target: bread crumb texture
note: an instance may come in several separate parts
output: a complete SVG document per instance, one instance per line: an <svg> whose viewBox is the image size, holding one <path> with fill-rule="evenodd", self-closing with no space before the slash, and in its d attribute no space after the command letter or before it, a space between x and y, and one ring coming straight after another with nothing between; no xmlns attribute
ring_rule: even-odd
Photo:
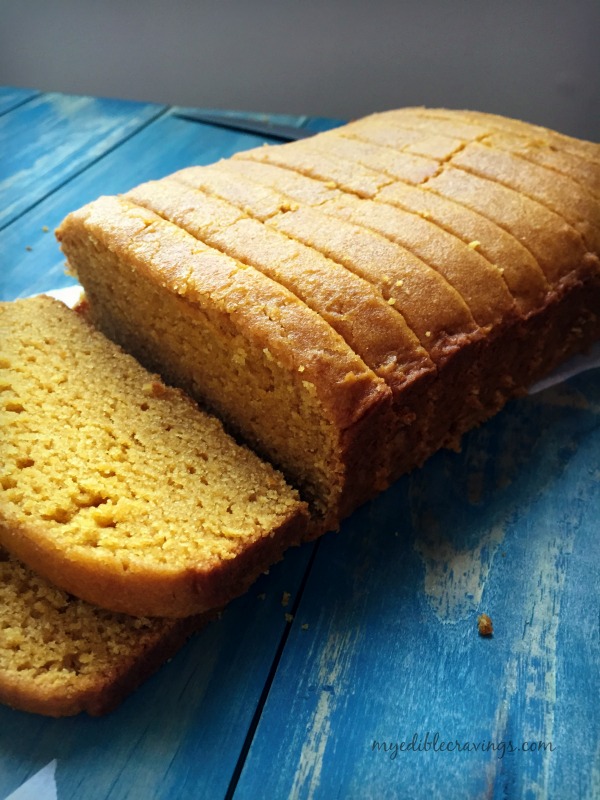
<svg viewBox="0 0 600 800"><path fill-rule="evenodd" d="M130 665L132 660L157 641L177 623L167 620L131 617L102 610L76 599L45 581L0 549L0 672L2 684L23 685L41 695L60 695L99 687L114 680L115 673Z"/></svg>
<svg viewBox="0 0 600 800"><path fill-rule="evenodd" d="M18 529L75 560L83 553L103 564L110 562L125 571L133 564L168 570L207 567L234 557L246 544L270 533L298 510L298 496L286 486L281 475L225 434L219 421L201 412L180 392L165 386L64 306L47 298L0 304L0 422L3 435L0 444L0 527Z"/></svg>

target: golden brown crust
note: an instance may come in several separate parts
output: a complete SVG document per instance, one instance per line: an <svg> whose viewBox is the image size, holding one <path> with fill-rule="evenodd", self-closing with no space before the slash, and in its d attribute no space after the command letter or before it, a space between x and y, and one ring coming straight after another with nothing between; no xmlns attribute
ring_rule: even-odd
<svg viewBox="0 0 600 800"><path fill-rule="evenodd" d="M465 301L476 323L482 328L496 324L513 311L514 304L501 273L497 266L491 264L473 249L456 237L421 216L381 203L341 195L336 201L324 205L325 211L364 228L371 241L381 235L405 247L440 273ZM339 222L341 228L345 223Z"/></svg>
<svg viewBox="0 0 600 800"><path fill-rule="evenodd" d="M161 184L163 189L174 179L211 198L206 208L222 208L218 221L205 208L191 221L191 207L181 191L159 208L143 187L131 196L151 206L242 262L252 264L292 290L340 332L351 347L389 383L391 407L382 408L378 424L366 408L343 429L345 467L334 474L347 485L355 471L352 440L358 443L361 420L365 422L364 442L372 439L371 452L382 443L380 421L386 419L390 441L372 462L377 486L422 460L441 445L454 443L463 431L490 415L543 371L552 359L545 340L556 349L561 325L564 340L577 341L578 314L572 297L577 297L584 317L594 317L594 308L582 300L581 287L595 285L600 267L595 251L599 232L597 196L582 174L581 162L594 163L598 149L516 123L504 126L480 115L436 109L406 109L376 114L310 140L240 152L231 160L180 171ZM364 299L372 291L340 270L340 266L367 282L401 314L431 360L413 360L400 348L410 366L397 382L382 370L386 349L375 347L367 325L375 307ZM511 151L506 137L531 142L537 136L556 154L551 167ZM313 263L336 263L330 274L311 272ZM341 291L352 299L349 306L328 306ZM567 190L579 192L571 205L562 199ZM249 336L258 323L252 318L243 334ZM503 133L503 146L494 147L493 136ZM368 496L369 488L361 483L357 495ZM361 300L357 303L349 288L355 285ZM346 312L356 307L356 319ZM292 337L291 350L300 346Z"/></svg>
<svg viewBox="0 0 600 800"><path fill-rule="evenodd" d="M250 191L254 183L263 187L263 191L275 191L274 197L286 197L289 206L290 200L294 200L293 208L296 203L316 206L335 196L337 190L327 183L270 163L239 157L221 161L210 168L212 173L217 171L221 174L227 174L239 184L240 180Z"/></svg>
<svg viewBox="0 0 600 800"><path fill-rule="evenodd" d="M413 128L394 123L390 125L390 119L384 114L363 118L339 130L340 134L352 140L369 143L383 147L436 160L444 161L464 146L464 140L441 132L424 130L417 126Z"/></svg>
<svg viewBox="0 0 600 800"><path fill-rule="evenodd" d="M575 270L585 268L586 249L580 234L557 215L537 202L512 189L456 168L449 166L427 183L428 188L444 196L455 200L489 218L527 246L540 265L549 283L553 286L569 276Z"/></svg>
<svg viewBox="0 0 600 800"><path fill-rule="evenodd" d="M114 612L132 615L180 618L199 614L220 607L244 593L261 574L282 558L284 550L303 541L307 519L300 513L261 537L240 542L238 553L228 553L224 559L196 566L192 563L185 569L131 560L126 569L116 560L105 560L78 547L69 551L48 539L46 530L33 522L26 526L6 512L0 522L0 542L9 551L44 578L77 597Z"/></svg>
<svg viewBox="0 0 600 800"><path fill-rule="evenodd" d="M519 241L493 222L467 207L429 191L424 187L414 187L398 182L383 189L377 197L378 201L400 206L424 217L448 230L468 245L473 247L492 264L496 264L501 271L506 284L514 299L520 313L526 314L542 305L549 290L549 285L540 267L532 255Z"/></svg>
<svg viewBox="0 0 600 800"><path fill-rule="evenodd" d="M331 527L336 525L349 481L346 451L353 448L353 430L361 431L368 422L372 442L383 441L385 430L376 421L386 416L391 400L391 391L318 314L267 276L199 242L194 237L150 211L124 199L104 198L67 218L58 233L69 261L102 313L93 317L103 330L157 370L217 411L237 433L286 471ZM251 348L254 374L276 370L273 379L284 381L288 399L294 403L319 403L319 409L286 408L270 409L288 420L295 412L308 414L303 424L292 416L294 433L268 422L270 440L263 439L265 402L274 403L277 395L267 386L261 397L251 395L247 377L233 362L229 371L237 383L227 395L217 375L210 385L203 385L207 371L215 368L199 326L205 326L220 350L216 361L230 360L232 341ZM122 292L135 292L137 282L144 297L152 297L154 338L150 347L144 335L145 312L122 296L116 298L105 284L105 266L99 266L104 258L109 259L114 280L129 282ZM329 441L305 445L307 426L319 425ZM368 450L363 477L373 483L378 447ZM294 448L292 460L283 458L281 448ZM185 331L186 324L195 330L193 342ZM182 344L188 359L182 361ZM177 336L193 343L178 342ZM372 492L367 486L359 493ZM240 407L240 396L247 397Z"/></svg>
<svg viewBox="0 0 600 800"><path fill-rule="evenodd" d="M443 119L460 117L469 120L470 123L495 130L510 131L528 138L536 138L548 142L562 152L575 154L593 164L600 165L600 145L597 143L575 138L541 126L515 119L478 111L455 111L426 109L425 114L439 120L441 112Z"/></svg>
<svg viewBox="0 0 600 800"><path fill-rule="evenodd" d="M278 146L266 146L237 153L233 158L252 159L297 171L304 175L331 183L333 188L339 188L366 198L374 197L384 186L392 182L393 178L357 163L350 168L348 162L328 150L322 149L311 139Z"/></svg>
<svg viewBox="0 0 600 800"><path fill-rule="evenodd" d="M426 367L429 358L403 319L370 284L314 250L294 241L224 201L175 181L164 180L140 186L128 193L127 197L186 230L197 239L262 272L291 291L317 313L341 335L355 353L392 387L403 385L410 370Z"/></svg>
<svg viewBox="0 0 600 800"><path fill-rule="evenodd" d="M340 131L333 131L311 140L311 144L324 153L340 159L347 160L366 168L398 180L402 180L410 184L419 185L438 172L438 166L435 160L411 152L399 151L374 143L346 137L343 127Z"/></svg>
<svg viewBox="0 0 600 800"><path fill-rule="evenodd" d="M243 202L243 210L292 239L301 243L311 252L321 254L371 283L394 308L400 312L423 346L435 360L444 355L476 330L475 322L465 302L455 289L434 269L400 245L360 230L360 237L355 236L356 227L337 221L333 232L331 216L322 211L328 201L334 201L341 196L337 190L328 189L325 184L296 172L239 157L228 163L220 162L212 168L193 168L193 175L183 176L190 184L199 185L235 203ZM296 230L297 215L310 216L308 226L302 225L302 233ZM311 231L318 233L319 241L310 236ZM267 216L264 212L265 206L270 210ZM308 206L319 206L311 210Z"/></svg>
<svg viewBox="0 0 600 800"><path fill-rule="evenodd" d="M535 165L513 154L483 144L471 143L460 151L452 160L453 165L467 170L481 177L489 179L515 190L545 206L568 222L581 234L586 245L592 252L600 253L600 203L588 192L569 177L559 175L542 166Z"/></svg>
<svg viewBox="0 0 600 800"><path fill-rule="evenodd" d="M501 150L505 150L533 163L548 168L558 174L567 176L589 191L596 199L600 198L600 164L586 160L579 155L559 149L546 139L532 138L508 132L492 132L483 140L487 145Z"/></svg>

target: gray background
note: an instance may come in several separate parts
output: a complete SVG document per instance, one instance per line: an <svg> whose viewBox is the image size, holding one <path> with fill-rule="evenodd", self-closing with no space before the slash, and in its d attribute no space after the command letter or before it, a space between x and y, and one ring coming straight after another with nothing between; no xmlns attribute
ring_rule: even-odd
<svg viewBox="0 0 600 800"><path fill-rule="evenodd" d="M380 109L417 104L476 108L520 117L591 139L600 139L600 0L504 0L494 3L485 0L400 2L341 0L223 0L219 2L140 0L53 0L0 0L0 84L199 106L327 115L348 118Z"/></svg>

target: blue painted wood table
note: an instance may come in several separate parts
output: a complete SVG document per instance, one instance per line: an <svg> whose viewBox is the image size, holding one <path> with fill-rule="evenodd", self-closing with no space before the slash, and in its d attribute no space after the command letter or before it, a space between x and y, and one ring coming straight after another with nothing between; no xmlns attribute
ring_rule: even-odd
<svg viewBox="0 0 600 800"><path fill-rule="evenodd" d="M42 771L20 797L97 798L589 798L600 797L599 646L600 374L594 371L512 404L494 420L465 437L461 454L442 452L347 521L340 531L292 552L110 716L52 720L0 708L0 800ZM52 231L67 212L102 194L116 193L191 164L208 163L263 141L258 137L185 121L165 106L5 89L0 94L0 297L10 299L70 284ZM495 635L487 640L477 635L476 618L481 611L493 617ZM285 117L283 122L322 129L335 123L328 120Z"/></svg>

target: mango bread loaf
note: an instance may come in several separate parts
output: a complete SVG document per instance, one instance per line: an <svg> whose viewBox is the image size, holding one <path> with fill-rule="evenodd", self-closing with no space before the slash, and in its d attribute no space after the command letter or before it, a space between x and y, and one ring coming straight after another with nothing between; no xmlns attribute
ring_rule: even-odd
<svg viewBox="0 0 600 800"><path fill-rule="evenodd" d="M254 149L208 167L193 167L135 189L122 198L103 198L68 216L57 232L70 266L86 288L95 324L143 360L216 410L229 425L278 465L297 484L324 526L330 526L362 501L443 446L454 446L464 431L484 420L571 353L583 349L600 334L599 199L598 185L599 147L519 122L473 112L406 109L375 115L301 142ZM265 317L281 326L277 346L265 340ZM324 356L339 364L338 373L321 367ZM308 330L313 361L306 359ZM333 413L343 403L344 415Z"/></svg>
<svg viewBox="0 0 600 800"><path fill-rule="evenodd" d="M274 469L228 436L218 421L201 411L179 390L171 389L69 309L48 297L0 304L0 428L0 544L43 577L72 594L113 611L142 616L182 617L217 608L241 593L291 545L300 541L308 519L304 505Z"/></svg>
<svg viewBox="0 0 600 800"><path fill-rule="evenodd" d="M105 714L111 710L178 649L188 636L200 627L210 615L175 620L132 617L103 610L75 598L44 580L0 548L0 701L16 709L58 717L78 714L83 711L93 715Z"/></svg>

